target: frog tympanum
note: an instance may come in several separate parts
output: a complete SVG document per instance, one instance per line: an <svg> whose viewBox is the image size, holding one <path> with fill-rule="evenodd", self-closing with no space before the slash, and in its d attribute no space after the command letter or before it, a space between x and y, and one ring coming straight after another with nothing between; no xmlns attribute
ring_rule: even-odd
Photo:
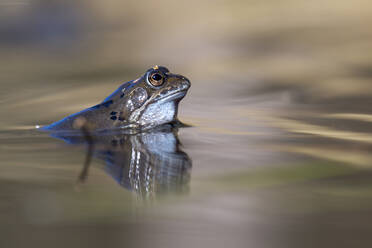
<svg viewBox="0 0 372 248"><path fill-rule="evenodd" d="M56 131L61 131L72 130L77 119L82 119L89 124L92 130L102 130L114 128L130 128L149 129L167 123L171 123L177 121L178 104L186 94L190 86L190 82L185 76L170 73L167 68L160 66L155 66L147 71L144 75L137 79L123 84L114 92L101 103L77 113L76 113L50 125L43 127L43 130Z"/></svg>

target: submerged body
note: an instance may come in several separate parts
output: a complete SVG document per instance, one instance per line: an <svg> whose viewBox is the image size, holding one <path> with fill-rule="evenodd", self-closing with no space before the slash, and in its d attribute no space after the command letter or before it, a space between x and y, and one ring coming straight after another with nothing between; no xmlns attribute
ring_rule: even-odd
<svg viewBox="0 0 372 248"><path fill-rule="evenodd" d="M43 127L44 130L57 131L73 130L77 120L84 120L92 130L101 130L115 128L134 128L147 129L167 123L177 121L178 104L186 94L190 86L190 81L182 75L172 74L166 67L156 66L147 71L144 75L137 79L123 84L113 93L101 103L65 118L48 126Z"/></svg>

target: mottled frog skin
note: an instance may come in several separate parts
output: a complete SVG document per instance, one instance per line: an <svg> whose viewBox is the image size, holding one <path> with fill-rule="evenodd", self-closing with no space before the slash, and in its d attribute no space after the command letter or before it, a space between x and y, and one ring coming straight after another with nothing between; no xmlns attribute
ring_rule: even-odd
<svg viewBox="0 0 372 248"><path fill-rule="evenodd" d="M144 75L137 79L123 84L114 92L101 103L77 113L69 116L57 122L42 128L43 130L58 131L64 131L73 130L77 119L83 119L89 126L92 130L102 130L114 128L132 128L149 129L167 123L177 121L178 104L183 99L191 85L189 80L185 76L170 73L168 69L162 66L155 66L147 71Z"/></svg>

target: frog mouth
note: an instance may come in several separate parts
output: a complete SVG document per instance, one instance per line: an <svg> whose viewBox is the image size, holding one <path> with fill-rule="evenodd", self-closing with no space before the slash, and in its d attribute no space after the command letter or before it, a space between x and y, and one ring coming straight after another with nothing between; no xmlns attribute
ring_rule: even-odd
<svg viewBox="0 0 372 248"><path fill-rule="evenodd" d="M187 91L188 90L178 90L180 91L176 91L169 94L163 95L159 95L154 98L152 102L167 102L176 100L181 99L186 95Z"/></svg>

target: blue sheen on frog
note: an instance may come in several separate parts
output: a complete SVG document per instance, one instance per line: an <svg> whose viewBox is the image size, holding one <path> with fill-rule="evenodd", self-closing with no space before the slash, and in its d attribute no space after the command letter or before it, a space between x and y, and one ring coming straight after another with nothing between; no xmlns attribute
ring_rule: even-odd
<svg viewBox="0 0 372 248"><path fill-rule="evenodd" d="M77 113L76 113L50 125L43 127L44 130L57 131L72 130L76 125L77 120L82 119L94 130L102 130L114 128L132 128L149 129L160 125L177 121L178 104L183 99L191 85L189 80L184 76L170 73L166 67L160 66L155 66L147 71L144 75L137 79L123 84L114 92L101 103Z"/></svg>

